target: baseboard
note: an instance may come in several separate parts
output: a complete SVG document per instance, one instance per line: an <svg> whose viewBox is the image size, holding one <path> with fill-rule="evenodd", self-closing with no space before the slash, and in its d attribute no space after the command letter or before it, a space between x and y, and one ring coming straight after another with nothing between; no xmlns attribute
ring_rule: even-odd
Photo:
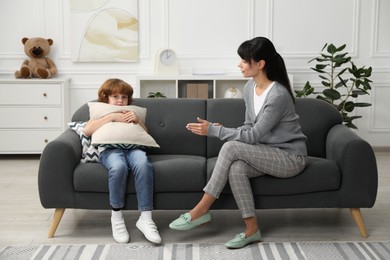
<svg viewBox="0 0 390 260"><path fill-rule="evenodd" d="M374 146L373 148L374 152L390 152L390 146L384 146L376 147Z"/></svg>

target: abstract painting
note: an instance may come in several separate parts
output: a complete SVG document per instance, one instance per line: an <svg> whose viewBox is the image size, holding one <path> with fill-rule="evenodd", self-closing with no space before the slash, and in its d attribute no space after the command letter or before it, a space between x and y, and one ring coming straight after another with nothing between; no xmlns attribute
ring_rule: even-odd
<svg viewBox="0 0 390 260"><path fill-rule="evenodd" d="M139 59L138 19L138 0L69 0L70 8L71 38L72 61L77 62L137 62Z"/></svg>

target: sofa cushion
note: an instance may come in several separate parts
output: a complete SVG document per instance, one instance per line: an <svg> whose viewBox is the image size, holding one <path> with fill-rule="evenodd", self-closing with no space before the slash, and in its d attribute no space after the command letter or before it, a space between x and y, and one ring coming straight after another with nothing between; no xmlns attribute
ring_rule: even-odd
<svg viewBox="0 0 390 260"><path fill-rule="evenodd" d="M201 192L206 184L206 159L200 156L184 155L150 155L149 157L152 163L154 170L154 192Z"/></svg>
<svg viewBox="0 0 390 260"><path fill-rule="evenodd" d="M226 99L207 99L207 120L216 123L220 123L226 127L233 127L235 128L243 125L245 120L245 104L243 99ZM213 137L207 137L207 158L211 158L217 156L224 142L217 138Z"/></svg>
<svg viewBox="0 0 390 260"><path fill-rule="evenodd" d="M152 163L154 170L154 192L197 192L202 191L206 183L206 176L205 167L206 159L200 156L180 155L150 155L149 157ZM102 165L98 163L88 163L84 164L79 164L74 171L73 181L75 190L79 192L103 192L108 193L108 174L106 168ZM131 173L129 173L127 188L127 193L135 193L134 179Z"/></svg>
<svg viewBox="0 0 390 260"><path fill-rule="evenodd" d="M180 99L170 98L152 99L134 99L133 104L142 107L147 107L148 111L148 115L145 122L150 134L156 141L160 145L160 149L153 149L149 151L149 154L157 154L161 155L166 154L170 155L181 154L202 156L206 156L206 137L195 135L186 129L186 125L190 122L196 121L196 117L205 118L206 114L206 101L199 99Z"/></svg>
<svg viewBox="0 0 390 260"><path fill-rule="evenodd" d="M308 157L308 162L307 166L303 172L295 177L283 179L284 178L278 178L267 175L262 176L251 179L252 189L254 196L263 195L290 195L324 191L339 190L341 183L341 174L338 166L335 161L314 157ZM208 160L207 180L209 180L212 173L212 169L214 168L217 157ZM226 186L223 192L231 193L231 190Z"/></svg>
<svg viewBox="0 0 390 260"><path fill-rule="evenodd" d="M75 191L82 192L108 192L108 177L107 170L102 164L98 163L84 163L76 166L73 177L73 182Z"/></svg>

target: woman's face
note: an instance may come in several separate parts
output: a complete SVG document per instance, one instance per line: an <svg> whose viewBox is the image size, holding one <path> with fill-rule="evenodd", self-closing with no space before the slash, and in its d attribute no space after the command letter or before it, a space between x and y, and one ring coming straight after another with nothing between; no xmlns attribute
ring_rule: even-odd
<svg viewBox="0 0 390 260"><path fill-rule="evenodd" d="M244 77L248 78L249 77L254 77L258 74L259 70L257 63L254 62L250 63L242 59L239 64L238 66L240 69Z"/></svg>
<svg viewBox="0 0 390 260"><path fill-rule="evenodd" d="M124 106L128 105L128 95L126 95L118 93L114 93L110 95L109 94L108 103L108 104L120 106Z"/></svg>

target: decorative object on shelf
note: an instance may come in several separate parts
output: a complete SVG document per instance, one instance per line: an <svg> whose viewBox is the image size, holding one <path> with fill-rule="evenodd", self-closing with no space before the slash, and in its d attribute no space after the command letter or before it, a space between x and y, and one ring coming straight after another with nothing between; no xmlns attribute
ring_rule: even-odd
<svg viewBox="0 0 390 260"><path fill-rule="evenodd" d="M233 86L231 87L225 91L224 96L224 98L241 98L243 97L242 94L241 90Z"/></svg>
<svg viewBox="0 0 390 260"><path fill-rule="evenodd" d="M47 79L57 74L57 68L54 62L48 57L53 41L52 39L46 39L39 37L29 38L25 37L21 40L24 46L24 53L30 58L25 60L21 66L20 70L15 72L15 78L36 78Z"/></svg>
<svg viewBox="0 0 390 260"><path fill-rule="evenodd" d="M165 93L157 92L149 92L149 94L147 98L165 98L167 97L163 94Z"/></svg>
<svg viewBox="0 0 390 260"><path fill-rule="evenodd" d="M158 74L168 74L172 75L177 74L179 73L179 69L178 65L176 52L172 49L168 48L162 48L157 52L155 64L155 73Z"/></svg>
<svg viewBox="0 0 390 260"><path fill-rule="evenodd" d="M207 83L188 83L186 86L186 97L189 98L208 99L209 95L208 96L209 86Z"/></svg>
<svg viewBox="0 0 390 260"><path fill-rule="evenodd" d="M370 82L372 82L369 78L372 72L372 67L365 68L365 66L359 68L351 61L351 57L347 56L348 52L342 52L346 46L345 44L339 47L336 47L332 44L325 44L321 51L320 56L309 61L309 63L315 60L318 62L315 67L310 68L319 73L319 77L323 80L321 82L324 89L322 92L316 92L308 80L303 89L299 91L295 91L297 97L306 97L312 94L318 94L316 98L324 100L337 108L341 114L344 124L350 128L357 129L357 126L351 121L363 117L358 115L352 116L348 115L357 107L367 107L372 105L370 103L356 102L350 99L356 99L361 95L369 95L369 90L371 90ZM348 72L348 78L342 78L345 72ZM323 52L326 47L326 52Z"/></svg>

